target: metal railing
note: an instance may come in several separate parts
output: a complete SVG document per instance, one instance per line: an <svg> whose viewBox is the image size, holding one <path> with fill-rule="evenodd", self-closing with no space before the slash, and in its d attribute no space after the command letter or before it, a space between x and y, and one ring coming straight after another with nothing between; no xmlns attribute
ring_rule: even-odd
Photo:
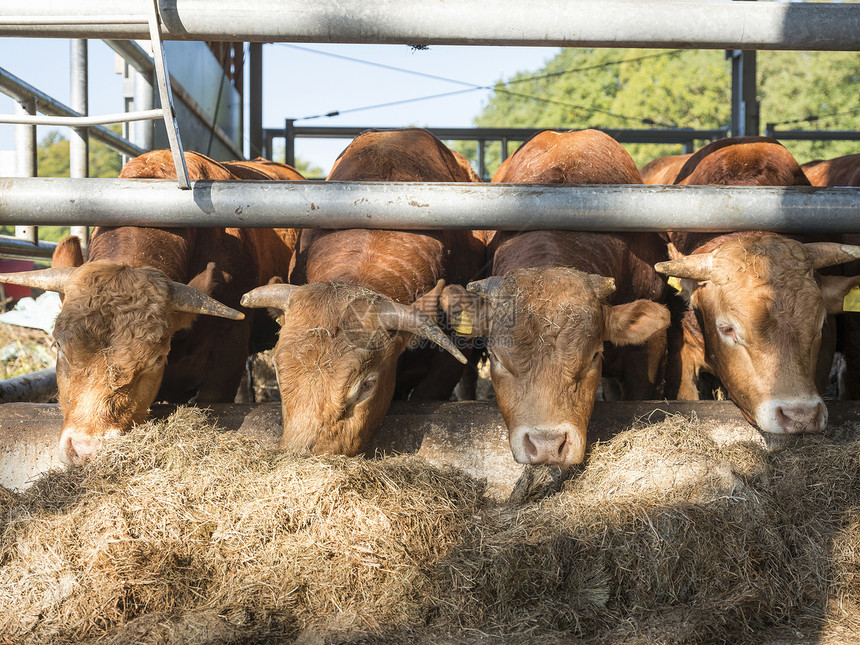
<svg viewBox="0 0 860 645"><path fill-rule="evenodd" d="M492 128L488 127L466 128L439 128L429 127L425 128L442 140L453 140L474 141L478 143L477 154L478 174L485 180L489 178L486 168L486 146L490 141L499 143L502 160L509 155L508 143L512 141L517 142L526 141L545 128ZM694 152L697 141L711 141L728 136L727 128L699 130L687 128L674 128L632 129L595 127L621 143L682 144L685 152ZM287 119L284 129L264 128L264 155L272 156L274 139L283 138L285 142L285 162L295 166L295 152L296 140L300 138L319 139L351 139L370 128L362 127L295 126L293 119Z"/></svg>

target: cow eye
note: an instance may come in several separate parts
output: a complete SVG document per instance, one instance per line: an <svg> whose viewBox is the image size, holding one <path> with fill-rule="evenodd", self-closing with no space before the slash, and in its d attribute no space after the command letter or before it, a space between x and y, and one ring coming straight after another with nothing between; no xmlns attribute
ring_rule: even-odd
<svg viewBox="0 0 860 645"><path fill-rule="evenodd" d="M725 324L718 324L717 327L722 336L733 341L733 342L737 343L738 341L735 330L731 325Z"/></svg>
<svg viewBox="0 0 860 645"><path fill-rule="evenodd" d="M600 351L596 351L593 356L592 359L592 363L596 362L600 356Z"/></svg>
<svg viewBox="0 0 860 645"><path fill-rule="evenodd" d="M366 399L371 395L375 388L377 383L377 376L374 375L366 378L360 382L353 397L353 403L357 403Z"/></svg>
<svg viewBox="0 0 860 645"><path fill-rule="evenodd" d="M500 371L505 373L509 373L509 371L504 365L495 351L490 351L489 353L492 365L496 369Z"/></svg>

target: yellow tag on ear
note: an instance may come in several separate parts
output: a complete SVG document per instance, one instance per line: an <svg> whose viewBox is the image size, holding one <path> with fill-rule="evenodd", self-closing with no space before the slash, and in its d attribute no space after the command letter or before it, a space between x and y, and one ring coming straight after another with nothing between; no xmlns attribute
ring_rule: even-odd
<svg viewBox="0 0 860 645"><path fill-rule="evenodd" d="M679 292L682 291L682 287L680 278L676 276L670 276L667 281L668 285L672 287Z"/></svg>
<svg viewBox="0 0 860 645"><path fill-rule="evenodd" d="M467 336L471 334L473 327L471 317L467 311L464 311L451 319L451 326L455 332L461 335Z"/></svg>
<svg viewBox="0 0 860 645"><path fill-rule="evenodd" d="M845 296L843 300L843 312L860 312L860 286L854 286Z"/></svg>

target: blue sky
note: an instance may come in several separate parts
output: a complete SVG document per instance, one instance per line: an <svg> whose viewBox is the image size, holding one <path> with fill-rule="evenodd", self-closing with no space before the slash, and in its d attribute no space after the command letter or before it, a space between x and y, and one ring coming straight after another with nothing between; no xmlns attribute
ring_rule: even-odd
<svg viewBox="0 0 860 645"><path fill-rule="evenodd" d="M471 91L469 85L491 85L518 72L536 70L558 52L558 48L437 46L421 51L397 45L266 44L264 48L264 95L263 119L265 127L282 127L285 118L299 118L336 111L344 112L341 116L298 121L297 125L398 127L405 126L469 127L490 96L487 90ZM0 66L64 103L69 104L69 41L64 39L32 39L0 38ZM122 112L122 80L115 70L115 53L100 41L92 40L89 49L89 105L91 114ZM327 170L337 155L348 142L333 140L314 142L301 139L296 146L299 156ZM375 109L358 110L368 106L469 89L456 95ZM14 148L14 126L0 124L0 151ZM13 100L0 94L0 112L13 112ZM425 76L384 68L379 65L405 69L450 80L432 79ZM52 128L40 127L39 138Z"/></svg>

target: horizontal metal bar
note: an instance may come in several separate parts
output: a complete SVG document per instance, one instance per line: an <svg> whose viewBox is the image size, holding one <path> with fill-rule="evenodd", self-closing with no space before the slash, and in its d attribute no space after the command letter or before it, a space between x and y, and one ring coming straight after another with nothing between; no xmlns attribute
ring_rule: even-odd
<svg viewBox="0 0 860 645"><path fill-rule="evenodd" d="M36 245L28 241L6 236L0 236L0 257L21 259L40 260L50 259L57 244L52 242L40 242Z"/></svg>
<svg viewBox="0 0 860 645"><path fill-rule="evenodd" d="M127 112L102 115L72 117L68 116L24 116L0 114L0 123L35 125L55 125L73 127L88 127L98 125L148 120L163 119L163 113L162 109L154 109L134 112Z"/></svg>
<svg viewBox="0 0 860 645"><path fill-rule="evenodd" d="M840 140L847 140L860 141L860 131L855 130L851 131L847 130L814 131L792 130L779 130L768 126L765 131L765 136L776 138L783 140L805 140L809 141Z"/></svg>
<svg viewBox="0 0 860 645"><path fill-rule="evenodd" d="M685 143L698 140L712 140L725 137L729 134L727 128L699 130L680 128L627 129L605 128L595 128L608 134L621 143ZM516 141L525 141L546 128L440 128L428 127L427 129L440 139L447 140L497 140L503 138ZM294 126L293 131L296 138L352 138L367 130L367 127L331 126ZM265 128L266 135L284 138L284 128ZM395 129L399 128L377 128L378 130ZM555 128L565 130L570 128Z"/></svg>
<svg viewBox="0 0 860 645"><path fill-rule="evenodd" d="M484 0L459 0L455 2L429 2L425 0L340 0L334 3L309 3L303 0L173 0L160 6L163 37L168 40L361 43L428 45L513 45L563 47L628 47L714 49L860 50L860 4L842 3L756 2L704 2L700 0L570 0L498 0L490 5ZM148 39L148 30L136 25L65 26L36 26L19 23L0 27L0 36ZM57 11L58 0L4 0L4 14L17 16L50 16ZM62 13L72 16L110 15L116 11L116 0L77 0L73 3L62 3ZM122 6L135 14L146 14L147 0L125 0Z"/></svg>
<svg viewBox="0 0 860 645"><path fill-rule="evenodd" d="M431 229L561 229L593 231L654 230L734 231L761 229L788 232L860 232L860 188L798 188L695 186L596 185L582 186L443 183L207 181L193 182L191 191L179 191L171 180L0 178L0 224L58 225L70 222L92 225L285 227Z"/></svg>
<svg viewBox="0 0 860 645"><path fill-rule="evenodd" d="M144 15L116 14L112 15L99 15L95 16L77 15L6 15L0 16L0 25L56 26L91 25L148 25L148 17Z"/></svg>
<svg viewBox="0 0 860 645"><path fill-rule="evenodd" d="M0 68L0 91L17 100L35 98L38 111L51 116L67 116L78 117L82 115L37 89L4 69ZM95 126L90 131L90 136L119 152L131 156L136 156L143 154L144 150L106 128L102 126Z"/></svg>

